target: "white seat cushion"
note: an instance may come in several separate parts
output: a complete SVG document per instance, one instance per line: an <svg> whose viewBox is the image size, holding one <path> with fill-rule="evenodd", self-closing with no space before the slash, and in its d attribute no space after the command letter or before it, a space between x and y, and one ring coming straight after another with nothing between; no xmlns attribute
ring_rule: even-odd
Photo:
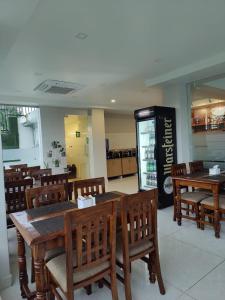
<svg viewBox="0 0 225 300"><path fill-rule="evenodd" d="M64 253L50 260L46 265L48 269L56 280L64 292L68 291L67 290L67 283L66 262L66 254ZM89 278L105 270L110 267L110 263L107 261L95 267L86 269L85 271L77 272L75 271L73 274L73 283L77 283L84 280ZM75 261L76 255L77 254L73 253L73 257ZM75 262L74 265L76 265Z"/></svg>
<svg viewBox="0 0 225 300"><path fill-rule="evenodd" d="M148 241L144 241L144 242L139 244L135 247L130 249L129 254L130 257L134 256L146 250L151 248L153 245L153 244L150 240ZM120 235L119 234L117 238L116 253L116 258L122 265L123 263L123 258L122 241L122 236Z"/></svg>
<svg viewBox="0 0 225 300"><path fill-rule="evenodd" d="M191 202L197 203L204 199L208 197L209 195L206 194L202 192L197 192L197 191L195 192L186 192L181 194L181 201L182 199L184 200L193 201Z"/></svg>
<svg viewBox="0 0 225 300"><path fill-rule="evenodd" d="M214 206L214 201L213 197L209 197L205 199L200 203L210 206L214 207L212 206ZM219 198L219 207L223 209L225 209L225 195L220 195Z"/></svg>
<svg viewBox="0 0 225 300"><path fill-rule="evenodd" d="M45 257L45 261L47 262L51 259L59 255L64 253L65 251L66 250L62 247L57 247L59 248L55 248L47 251Z"/></svg>

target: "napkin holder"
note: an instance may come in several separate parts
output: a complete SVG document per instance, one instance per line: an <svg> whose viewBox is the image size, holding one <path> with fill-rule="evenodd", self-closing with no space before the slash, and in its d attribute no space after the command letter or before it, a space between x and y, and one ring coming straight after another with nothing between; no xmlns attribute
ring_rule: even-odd
<svg viewBox="0 0 225 300"><path fill-rule="evenodd" d="M78 208L81 209L81 208L85 208L93 206L96 204L95 199L95 197L93 197L90 195L91 196L82 197L84 196L79 196L77 199Z"/></svg>
<svg viewBox="0 0 225 300"><path fill-rule="evenodd" d="M213 167L209 169L209 175L220 175L220 169L218 165L217 165L213 166Z"/></svg>

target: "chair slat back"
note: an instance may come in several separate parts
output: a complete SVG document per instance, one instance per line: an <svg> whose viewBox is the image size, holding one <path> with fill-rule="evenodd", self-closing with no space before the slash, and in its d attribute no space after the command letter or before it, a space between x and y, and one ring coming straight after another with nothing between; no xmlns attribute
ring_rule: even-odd
<svg viewBox="0 0 225 300"><path fill-rule="evenodd" d="M125 248L125 252L127 255L132 248L142 244L146 243L146 241L153 241L157 234L157 211L158 195L157 188L149 191L136 193L136 194L127 195L121 198L121 215L122 235L122 239L124 242Z"/></svg>
<svg viewBox="0 0 225 300"><path fill-rule="evenodd" d="M5 175L16 172L16 169L10 168L12 169L4 169L4 173Z"/></svg>
<svg viewBox="0 0 225 300"><path fill-rule="evenodd" d="M27 164L18 164L16 165L10 165L10 168L15 169L17 171L21 171L22 168L27 168Z"/></svg>
<svg viewBox="0 0 225 300"><path fill-rule="evenodd" d="M32 169L30 170L29 171L29 176L33 177L34 178L36 179L34 180L41 180L42 177L48 176L52 175L52 170L50 169Z"/></svg>
<svg viewBox="0 0 225 300"><path fill-rule="evenodd" d="M26 189L34 187L33 186L33 180L31 179L25 179L23 180L10 182L6 182L5 185L5 194L6 206L6 210L7 214L16 212L21 211L27 208L26 206L25 193Z"/></svg>
<svg viewBox="0 0 225 300"><path fill-rule="evenodd" d="M9 173L5 173L4 180L5 182L9 182L18 181L23 179L23 175L22 172L11 172Z"/></svg>
<svg viewBox="0 0 225 300"><path fill-rule="evenodd" d="M66 256L67 278L73 279L73 272L77 272L87 270L92 267L109 262L106 265L106 269L111 267L112 263L115 263L116 224L116 201L109 201L89 208L70 211L64 214L64 224L65 244ZM71 290L73 284L72 280L67 280L67 290ZM74 246L75 244L75 251L74 252Z"/></svg>
<svg viewBox="0 0 225 300"><path fill-rule="evenodd" d="M21 172L22 172L24 177L29 176L31 176L31 173L34 171L40 170L40 166L33 166L31 167L21 168Z"/></svg>
<svg viewBox="0 0 225 300"><path fill-rule="evenodd" d="M66 197L65 189L64 185L48 185L50 186L45 186L37 187L29 189L26 190L26 200L27 208L29 209L39 207L44 205L48 205L60 202L63 202L67 200Z"/></svg>
<svg viewBox="0 0 225 300"><path fill-rule="evenodd" d="M69 177L68 173L62 173L64 174L59 174L47 176L41 177L41 185L43 186L47 185L60 184L64 184L66 192L66 193L68 200L72 200L72 196L73 190L72 191L73 187L71 182L70 184L68 180L69 178Z"/></svg>
<svg viewBox="0 0 225 300"><path fill-rule="evenodd" d="M203 166L203 161L193 161L195 162L190 162L189 164L190 168L190 172L192 173L199 172L203 171L204 167Z"/></svg>
<svg viewBox="0 0 225 300"><path fill-rule="evenodd" d="M182 164L173 164L171 168L171 175L174 176L186 175L187 174L187 170L186 165L185 163L180 163Z"/></svg>
<svg viewBox="0 0 225 300"><path fill-rule="evenodd" d="M80 194L82 196L95 195L105 193L105 181L104 177L99 177L101 178L94 178L76 181L75 180L73 184L74 188L74 194L76 200Z"/></svg>

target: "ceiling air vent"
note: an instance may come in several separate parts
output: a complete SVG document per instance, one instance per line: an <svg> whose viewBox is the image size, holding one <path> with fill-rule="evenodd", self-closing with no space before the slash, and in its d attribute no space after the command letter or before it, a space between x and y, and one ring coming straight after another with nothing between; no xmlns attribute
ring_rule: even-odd
<svg viewBox="0 0 225 300"><path fill-rule="evenodd" d="M76 83L67 82L54 80L45 80L37 86L34 90L35 91L39 91L52 94L58 94L65 95L72 94L84 88L84 85Z"/></svg>

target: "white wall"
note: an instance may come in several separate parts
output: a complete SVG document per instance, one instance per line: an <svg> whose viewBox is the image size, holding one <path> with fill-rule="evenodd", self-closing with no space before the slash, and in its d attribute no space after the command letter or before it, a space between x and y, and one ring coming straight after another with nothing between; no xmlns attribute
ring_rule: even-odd
<svg viewBox="0 0 225 300"><path fill-rule="evenodd" d="M1 158L0 160L0 193L1 197L0 206L0 238L0 267L0 289L2 289L10 286L12 282L12 276L10 272L9 261L8 241L7 234L6 216L5 197L4 183L3 170L3 165L2 160ZM1 135L0 138L0 157L2 158L2 148Z"/></svg>
<svg viewBox="0 0 225 300"><path fill-rule="evenodd" d="M40 159L41 161L40 152L40 122L39 109L32 111L29 115L29 117L32 118L33 123L33 127L26 127L20 122L21 118L18 118L18 123L19 145L19 149L3 149L3 161L12 160L19 160L18 162L14 162L4 163L6 167L12 164L28 163L28 166L40 165Z"/></svg>
<svg viewBox="0 0 225 300"><path fill-rule="evenodd" d="M102 109L92 109L89 115L89 128L88 126L89 133L89 142L90 164L90 173L91 177L105 177L106 181L107 179L107 173L106 158L105 135L105 129L104 110Z"/></svg>
<svg viewBox="0 0 225 300"><path fill-rule="evenodd" d="M135 148L136 146L136 137L135 120L133 114L132 115L112 114L105 114L105 132L106 136L109 140L109 149L114 149Z"/></svg>
<svg viewBox="0 0 225 300"><path fill-rule="evenodd" d="M191 161L192 155L192 150L191 127L191 109L189 96L187 88L184 84L179 84L175 85L171 85L164 88L164 97L163 106L176 107L176 118L177 140L177 153L178 163Z"/></svg>
<svg viewBox="0 0 225 300"><path fill-rule="evenodd" d="M52 141L59 141L65 149L65 137L64 120L65 116L70 115L82 115L87 114L87 110L82 110L69 108L49 107L40 107L40 113L42 133L42 148L43 152L42 157L42 167L46 167L44 163L48 163L49 167L53 169L53 173L63 173L65 168L67 164L66 157L62 157L59 155L57 155L61 162L59 168L55 168L52 162L53 158L48 158L47 154L49 150L53 150L51 145Z"/></svg>

